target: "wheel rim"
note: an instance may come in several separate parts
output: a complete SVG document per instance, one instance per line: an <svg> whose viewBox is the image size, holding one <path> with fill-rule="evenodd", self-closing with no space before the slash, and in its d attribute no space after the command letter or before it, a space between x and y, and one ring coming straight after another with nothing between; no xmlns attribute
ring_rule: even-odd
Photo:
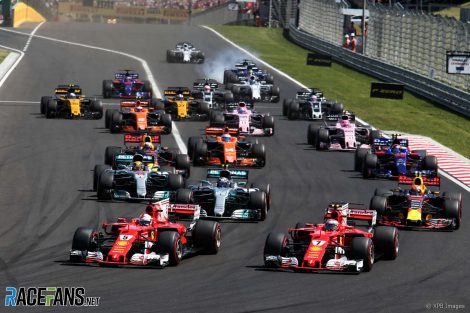
<svg viewBox="0 0 470 313"><path fill-rule="evenodd" d="M218 227L216 233L215 239L215 243L217 250L220 247L221 243L221 234L220 227Z"/></svg>
<svg viewBox="0 0 470 313"><path fill-rule="evenodd" d="M176 242L176 257L178 261L182 259L182 244L180 239L179 238Z"/></svg>
<svg viewBox="0 0 470 313"><path fill-rule="evenodd" d="M374 247L372 243L371 242L369 249L370 263L371 265L374 264L375 259L374 252Z"/></svg>

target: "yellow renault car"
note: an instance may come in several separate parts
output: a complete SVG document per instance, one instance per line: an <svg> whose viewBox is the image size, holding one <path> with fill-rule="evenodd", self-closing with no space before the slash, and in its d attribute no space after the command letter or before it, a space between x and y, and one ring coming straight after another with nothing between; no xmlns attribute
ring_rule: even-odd
<svg viewBox="0 0 470 313"><path fill-rule="evenodd" d="M54 96L44 96L41 98L40 109L41 114L45 114L47 118L59 118L82 119L100 119L103 115L103 106L101 100L89 98L82 95L82 90L79 85L73 84L67 85L60 85L55 89Z"/></svg>
<svg viewBox="0 0 470 313"><path fill-rule="evenodd" d="M188 119L201 120L208 120L209 118L210 108L208 102L199 101L195 100L192 96L191 91L186 87L169 87L164 93L163 105L162 109L164 109L166 113L168 113L172 115L173 120L184 120Z"/></svg>

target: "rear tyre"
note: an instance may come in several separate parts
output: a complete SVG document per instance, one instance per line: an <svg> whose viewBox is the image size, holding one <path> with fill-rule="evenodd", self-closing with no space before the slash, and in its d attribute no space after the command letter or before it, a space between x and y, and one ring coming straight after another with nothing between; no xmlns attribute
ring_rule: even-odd
<svg viewBox="0 0 470 313"><path fill-rule="evenodd" d="M46 118L50 119L55 117L58 106L57 101L56 101L52 98L48 100L46 108Z"/></svg>
<svg viewBox="0 0 470 313"><path fill-rule="evenodd" d="M436 157L434 156L425 156L423 159L423 167L425 170L436 171L438 170L438 162Z"/></svg>
<svg viewBox="0 0 470 313"><path fill-rule="evenodd" d="M271 199L271 195L270 184L260 183L252 183L251 186L251 188L258 188L259 190L260 191L265 192L267 200L267 206L268 212L270 209Z"/></svg>
<svg viewBox="0 0 470 313"><path fill-rule="evenodd" d="M373 239L374 245L377 251L383 254L384 259L394 260L398 256L399 246L399 236L397 228L393 227L383 226L378 226L375 230Z"/></svg>
<svg viewBox="0 0 470 313"><path fill-rule="evenodd" d="M48 101L53 99L49 96L43 96L41 97L40 108L40 113L42 114L46 114L47 106Z"/></svg>
<svg viewBox="0 0 470 313"><path fill-rule="evenodd" d="M370 238L362 237L355 237L352 241L350 252L351 259L359 260L363 259L363 271L368 272L372 269L374 261L374 246L373 242Z"/></svg>
<svg viewBox="0 0 470 313"><path fill-rule="evenodd" d="M272 116L264 116L262 120L262 128L265 129L272 129L273 131L271 135L274 135L274 117Z"/></svg>
<svg viewBox="0 0 470 313"><path fill-rule="evenodd" d="M316 141L317 133L319 129L319 126L312 124L311 123L308 127L307 134L307 141L309 145L315 146Z"/></svg>
<svg viewBox="0 0 470 313"><path fill-rule="evenodd" d="M105 150L104 163L107 165L111 166L114 164L114 160L116 155L122 152L122 151L121 147L113 146L107 146Z"/></svg>
<svg viewBox="0 0 470 313"><path fill-rule="evenodd" d="M114 174L111 172L103 171L99 177L97 187L97 192L98 200L111 200L112 196L111 197L111 192L113 184L114 178Z"/></svg>
<svg viewBox="0 0 470 313"><path fill-rule="evenodd" d="M184 154L178 154L176 155L175 168L178 170L183 170L187 172L189 175L190 165L190 160L188 155Z"/></svg>
<svg viewBox="0 0 470 313"><path fill-rule="evenodd" d="M161 124L164 128L163 133L166 134L170 134L172 131L172 118L170 114L162 114L160 121Z"/></svg>
<svg viewBox="0 0 470 313"><path fill-rule="evenodd" d="M175 231L164 231L159 233L158 242L157 240L156 249L160 254L169 254L169 264L172 266L177 266L181 262L183 254L183 246L180 235Z"/></svg>
<svg viewBox="0 0 470 313"><path fill-rule="evenodd" d="M266 256L286 256L286 249L288 237L283 233L275 233L271 232L267 237L265 243L263 254L263 260L266 267L270 268L277 267L277 263L273 262L266 261Z"/></svg>
<svg viewBox="0 0 470 313"><path fill-rule="evenodd" d="M356 149L354 157L354 170L359 172L361 171L365 156L368 154L369 150L368 148L362 148L360 147Z"/></svg>
<svg viewBox="0 0 470 313"><path fill-rule="evenodd" d="M219 127L223 127L225 123L225 118L223 114L215 113L211 115L210 120L210 126Z"/></svg>
<svg viewBox="0 0 470 313"><path fill-rule="evenodd" d="M168 188L171 190L177 190L181 188L184 188L184 180L181 174L172 174L170 173L168 177Z"/></svg>
<svg viewBox="0 0 470 313"><path fill-rule="evenodd" d="M123 117L121 112L117 111L114 111L112 114L109 126L110 126L110 132L113 133L117 133L121 130L121 126Z"/></svg>
<svg viewBox="0 0 470 313"><path fill-rule="evenodd" d="M373 154L366 154L363 165L362 172L364 178L371 178L375 175L374 174L373 172L377 165L377 155Z"/></svg>
<svg viewBox="0 0 470 313"><path fill-rule="evenodd" d="M255 191L250 193L250 197L248 207L252 210L261 212L260 213L260 215L259 220L264 221L266 218L268 211L268 207L266 193L262 191Z"/></svg>
<svg viewBox="0 0 470 313"><path fill-rule="evenodd" d="M253 157L257 159L258 165L258 166L263 167L265 166L266 162L266 150L264 144L253 144L252 147L252 151Z"/></svg>
<svg viewBox="0 0 470 313"><path fill-rule="evenodd" d="M196 166L200 166L204 165L206 156L207 156L207 144L203 142L198 142L195 147L193 160L193 164Z"/></svg>
<svg viewBox="0 0 470 313"><path fill-rule="evenodd" d="M291 101L289 105L287 115L289 120L294 120L298 119L299 109L299 103L296 101Z"/></svg>
<svg viewBox="0 0 470 313"><path fill-rule="evenodd" d="M377 195L373 197L372 196L370 203L369 209L371 210L375 210L376 211L378 216L382 216L385 215L387 208L387 198L383 196L379 196Z"/></svg>
<svg viewBox="0 0 470 313"><path fill-rule="evenodd" d="M110 128L111 120L112 120L112 116L114 113L115 112L119 112L115 109L107 109L105 113L105 128L108 129Z"/></svg>
<svg viewBox="0 0 470 313"><path fill-rule="evenodd" d="M195 225L193 233L194 241L195 245L202 248L204 252L211 254L217 254L221 244L221 228L220 223L214 221L204 220L198 220Z"/></svg>
<svg viewBox="0 0 470 313"><path fill-rule="evenodd" d="M283 116L287 116L288 115L288 111L290 104L294 100L290 99L284 99L283 101L282 114Z"/></svg>
<svg viewBox="0 0 470 313"><path fill-rule="evenodd" d="M91 112L95 113L94 118L95 119L101 119L103 116L103 104L101 100L92 100L90 106L90 108Z"/></svg>
<svg viewBox="0 0 470 313"><path fill-rule="evenodd" d="M458 200L450 199L445 199L444 203L444 207L445 213L446 218L453 219L454 221L452 227L453 230L457 230L460 228L462 215L462 209L460 204Z"/></svg>
<svg viewBox="0 0 470 313"><path fill-rule="evenodd" d="M102 92L103 98L110 98L112 97L113 85L112 80L103 80L102 87Z"/></svg>
<svg viewBox="0 0 470 313"><path fill-rule="evenodd" d="M201 137L195 136L189 137L187 146L188 148L188 156L191 158L193 158L193 156L195 149L196 144L200 142L202 143L203 142Z"/></svg>
<svg viewBox="0 0 470 313"><path fill-rule="evenodd" d="M100 177L101 173L108 169L111 169L111 166L107 165L103 165L102 164L98 165L95 165L93 175L93 191L96 191L97 189L99 177Z"/></svg>
<svg viewBox="0 0 470 313"><path fill-rule="evenodd" d="M315 148L318 150L326 149L325 145L327 145L329 141L329 133L328 129L322 128L318 128L317 131L315 144Z"/></svg>
<svg viewBox="0 0 470 313"><path fill-rule="evenodd" d="M191 204L193 201L192 192L190 189L182 188L177 190L175 198L175 203L178 204Z"/></svg>

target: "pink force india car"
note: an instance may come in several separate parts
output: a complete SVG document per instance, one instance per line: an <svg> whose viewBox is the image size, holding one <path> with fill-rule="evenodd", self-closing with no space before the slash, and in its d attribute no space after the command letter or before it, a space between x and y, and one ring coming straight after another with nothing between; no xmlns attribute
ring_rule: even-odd
<svg viewBox="0 0 470 313"><path fill-rule="evenodd" d="M307 133L307 138L308 144L313 145L318 150L355 150L360 144L369 144L373 133L370 128L370 126L357 126L355 123L355 115L349 112L345 112L339 115L329 115L324 117L324 125L320 125L310 124Z"/></svg>
<svg viewBox="0 0 470 313"><path fill-rule="evenodd" d="M237 128L240 135L261 136L270 136L274 135L274 117L268 114L270 113L264 114L248 109L246 103L240 102L237 108L231 111L213 113L210 118L210 127L222 127Z"/></svg>

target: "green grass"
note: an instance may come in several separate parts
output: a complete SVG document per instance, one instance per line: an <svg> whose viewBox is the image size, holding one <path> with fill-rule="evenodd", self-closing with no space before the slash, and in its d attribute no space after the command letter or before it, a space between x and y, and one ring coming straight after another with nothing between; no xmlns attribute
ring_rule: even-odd
<svg viewBox="0 0 470 313"><path fill-rule="evenodd" d="M435 13L436 14L449 17L453 17L458 20L460 20L460 8L470 8L470 2L468 2L459 6L454 6L447 9L442 10Z"/></svg>
<svg viewBox="0 0 470 313"><path fill-rule="evenodd" d="M8 55L9 52L5 50L0 50L0 63L2 62L4 58Z"/></svg>
<svg viewBox="0 0 470 313"><path fill-rule="evenodd" d="M336 63L331 68L323 67L306 66L306 56L308 51L290 42L283 37L281 29L258 28L245 26L214 26L213 28L236 43L252 52L260 58L306 85L322 89L327 97L343 103L347 109L354 112L361 118L380 129L397 131L428 136L470 159L470 120L439 107L406 91L403 100L393 100L370 98L370 83L378 80ZM295 94L282 94L282 86L280 86L282 97L292 98Z"/></svg>

